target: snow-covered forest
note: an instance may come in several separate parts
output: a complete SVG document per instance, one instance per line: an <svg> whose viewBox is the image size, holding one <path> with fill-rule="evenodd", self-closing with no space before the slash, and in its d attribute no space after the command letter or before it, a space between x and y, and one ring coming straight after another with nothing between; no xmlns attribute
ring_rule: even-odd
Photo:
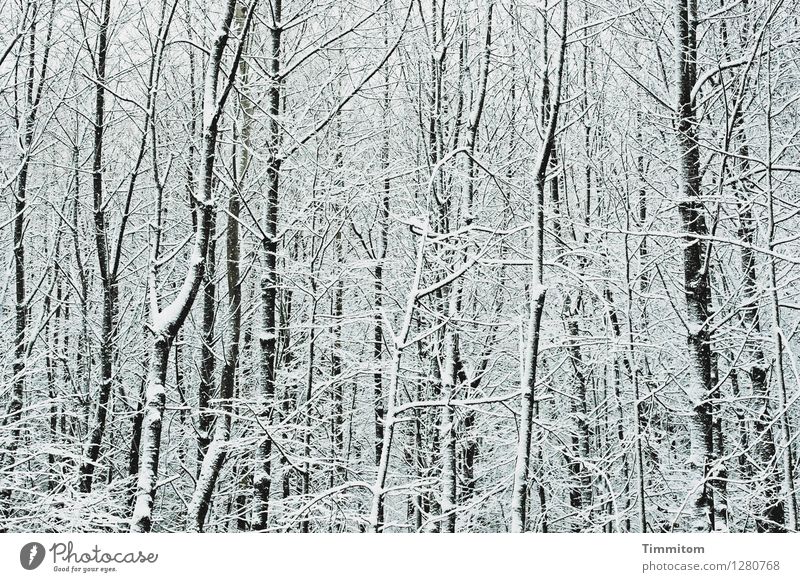
<svg viewBox="0 0 800 582"><path fill-rule="evenodd" d="M797 531L800 334L800 10L796 0L0 0L0 306L0 531L536 532Z"/></svg>

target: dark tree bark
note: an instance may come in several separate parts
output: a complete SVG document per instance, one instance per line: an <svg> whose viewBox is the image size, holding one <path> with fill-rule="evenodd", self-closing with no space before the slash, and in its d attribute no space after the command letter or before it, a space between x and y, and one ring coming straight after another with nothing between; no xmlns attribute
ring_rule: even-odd
<svg viewBox="0 0 800 582"><path fill-rule="evenodd" d="M158 306L157 287L155 272L156 254L152 263L149 283L153 338L150 350L150 358L142 432L142 440L136 498L131 524L131 532L150 532L153 521L152 516L159 462L162 420L165 404L165 378L170 347L187 316L202 282L203 278L214 211L212 192L214 179L214 167L219 120L234 81L243 47L240 43L223 91L219 92L219 81L222 74L222 58L229 41L230 27L235 12L236 0L227 0L223 17L213 39L210 58L207 65L203 103L203 127L197 203L198 221L187 271L176 298L162 310ZM247 24L242 32L242 40L246 37L255 3L252 3L247 19Z"/></svg>
<svg viewBox="0 0 800 582"><path fill-rule="evenodd" d="M55 1L50 4L49 15L41 61L37 72L37 23L38 13L34 12L27 36L28 52L22 88L24 109L15 121L20 132L19 141L22 151L14 194L12 227L14 287L14 329L12 375L10 400L6 412L6 423L11 429L11 437L4 456L0 460L5 467L14 468L16 453L23 438L22 423L26 384L26 364L29 343L28 334L31 297L26 287L27 278L25 248L25 235L29 180L37 120L47 76L53 26ZM0 489L0 517L5 517L14 511L11 503L12 489L5 485ZM36 80L38 71L38 85ZM0 528L4 525L1 521Z"/></svg>
<svg viewBox="0 0 800 582"><path fill-rule="evenodd" d="M710 482L711 470L714 459L713 411L711 401L713 394L711 339L708 321L711 315L711 298L706 245L703 239L691 235L707 236L708 232L701 197L701 182L699 148L697 141L698 120L692 92L697 79L697 0L675 0L676 48L677 131L679 175L678 209L681 223L686 233L683 257L684 287L689 365L688 393L690 409L689 432L691 449L688 460L691 478L687 485L687 505L691 529L709 531L714 529L714 497Z"/></svg>
<svg viewBox="0 0 800 582"><path fill-rule="evenodd" d="M550 109L541 148L535 163L536 173L533 198L533 215L534 231L533 249L535 263L532 269L529 290L531 297L526 343L522 364L523 368L522 393L519 418L519 433L516 453L511 505L511 531L517 533L525 532L527 523L528 481L535 402L534 398L539 350L540 330L546 291L544 283L544 212L546 176L555 142L556 127L560 105L562 81L565 61L568 9L568 0L562 0L561 23L557 66L553 88L550 94Z"/></svg>
<svg viewBox="0 0 800 582"><path fill-rule="evenodd" d="M258 338L260 350L261 377L257 395L258 409L258 423L262 426L268 426L272 417L275 389L277 331L276 326L276 312L278 293L277 254L278 250L277 227L278 222L280 174L282 160L280 156L281 134L277 118L280 113L283 81L279 75L282 47L281 43L283 30L280 26L282 15L282 0L273 0L271 8L271 21L267 26L269 33L269 55L267 66L271 81L267 98L267 107L269 115L267 134L268 160L266 174L266 204L264 210L264 238L262 243L263 268L260 286L262 304L261 329ZM253 530L265 530L268 526L271 479L271 465L272 443L270 436L265 434L260 437L257 448L253 481L255 504L253 522Z"/></svg>

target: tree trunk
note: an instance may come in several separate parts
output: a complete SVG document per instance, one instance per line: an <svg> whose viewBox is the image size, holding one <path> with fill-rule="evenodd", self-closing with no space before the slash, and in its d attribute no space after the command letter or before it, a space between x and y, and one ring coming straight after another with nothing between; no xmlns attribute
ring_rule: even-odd
<svg viewBox="0 0 800 582"><path fill-rule="evenodd" d="M277 287L277 253L278 247L277 230L281 160L279 156L280 130L277 119L280 112L282 93L282 81L278 76L280 66L282 30L279 25L282 17L282 0L274 0L272 4L272 22L268 27L270 34L270 53L268 61L268 69L272 79L267 100L269 115L267 141L269 156L266 174L267 190L266 206L264 210L265 237L262 243L264 265L261 279L262 327L259 337L261 368L262 375L257 396L259 425L267 426L272 418L275 390L277 331L276 327ZM271 477L271 461L272 443L269 435L262 435L257 446L253 481L255 502L253 530L265 530L268 524Z"/></svg>
<svg viewBox="0 0 800 582"><path fill-rule="evenodd" d="M687 395L689 399L689 432L691 448L687 463L690 474L687 495L687 503L691 530L712 531L714 527L714 505L713 492L709 480L714 459L712 392L712 358L708 320L711 315L711 300L705 242L691 235L704 236L708 233L701 200L701 183L699 149L697 142L697 129L698 123L692 91L697 79L696 57L697 0L676 0L676 79L678 120L677 130L679 173L678 209L683 228L686 233L683 258L688 354L689 362Z"/></svg>
<svg viewBox="0 0 800 582"><path fill-rule="evenodd" d="M10 400L6 413L6 422L11 428L11 436L5 457L5 466L15 468L15 456L23 438L22 425L25 390L26 363L28 348L28 331L31 299L26 291L26 262L24 241L26 218L29 174L37 116L47 78L48 64L53 24L55 14L53 1L50 7L50 13L40 68L38 87L36 83L37 28L36 13L30 23L28 37L28 60L25 66L23 112L16 120L21 133L18 137L22 152L14 197L12 227L14 286L14 329L12 375ZM0 489L0 516L4 517L14 510L11 502L12 488L4 486Z"/></svg>
<svg viewBox="0 0 800 582"><path fill-rule="evenodd" d="M781 325L780 303L777 270L774 254L778 246L776 242L776 219L773 177L773 128L772 79L768 76L768 101L766 109L767 151L766 176L767 184L767 238L770 254L768 258L768 282L771 322L771 329L775 353L774 375L777 390L778 422L783 470L783 493L785 501L785 524L789 531L797 531L798 520L794 473L794 462L789 414L791 403L788 397L785 377L784 346L786 340ZM767 66L770 71L772 64L772 54L767 57Z"/></svg>
<svg viewBox="0 0 800 582"><path fill-rule="evenodd" d="M101 18L96 57L96 72L94 134L92 172L92 183L94 210L95 239L103 296L100 353L100 369L101 375L94 421L91 429L87 451L88 460L81 466L81 491L87 493L91 491L94 470L97 461L108 412L107 408L113 375L114 317L116 294L116 283L109 272L108 249L108 237L103 195L103 140L105 125L105 91L109 20L111 7L110 0L103 0Z"/></svg>
<svg viewBox="0 0 800 582"><path fill-rule="evenodd" d="M531 296L526 342L523 356L522 395L520 407L518 435L514 471L511 506L511 532L520 533L526 531L529 468L534 406L534 395L539 351L540 331L546 291L544 283L544 212L546 174L554 144L559 109L566 48L568 1L562 0L559 56L554 86L551 94L550 111L547 122L547 126L536 164L536 171L533 202L533 220L534 230L533 251L534 261L529 288Z"/></svg>
<svg viewBox="0 0 800 582"><path fill-rule="evenodd" d="M226 274L228 293L229 329L219 387L222 413L215 426L213 439L204 456L193 495L187 510L187 526L189 531L202 532L211 503L211 496L227 457L232 421L231 414L239 360L242 312L242 284L240 272L240 250L239 219L243 194L246 190L246 176L250 163L251 136L254 105L248 95L249 61L243 58L239 69L241 84L239 109L241 126L234 188L229 191L228 214L225 231L226 241ZM238 28L244 31L246 23L246 12L243 5L239 4L236 9L235 18ZM248 39L244 39L246 47L251 45Z"/></svg>
<svg viewBox="0 0 800 582"><path fill-rule="evenodd" d="M131 532L149 532L152 527L152 512L157 481L162 419L165 405L165 379L170 347L187 316L191 308L203 278L214 211L212 191L218 122L234 79L242 49L240 45L222 95L218 95L222 58L229 39L229 31L236 4L236 0L228 0L223 17L215 34L210 58L207 65L204 91L202 147L199 172L198 221L187 271L177 297L162 310L159 310L155 274L156 255L152 264L149 284L153 338L150 350L150 364L142 429L142 440L136 498L131 524ZM246 28L242 33L243 37L247 34Z"/></svg>

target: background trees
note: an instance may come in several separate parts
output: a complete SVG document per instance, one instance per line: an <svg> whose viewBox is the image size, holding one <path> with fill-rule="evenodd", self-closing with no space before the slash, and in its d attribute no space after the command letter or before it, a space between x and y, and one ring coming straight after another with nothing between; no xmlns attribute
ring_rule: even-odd
<svg viewBox="0 0 800 582"><path fill-rule="evenodd" d="M4 271L0 443L0 526L3 530L222 531L780 531L796 529L797 339L797 27L793 4L785 1L635 3L498 0L347 3L278 1L96 3L31 0L6 4L0 31L0 153Z"/></svg>

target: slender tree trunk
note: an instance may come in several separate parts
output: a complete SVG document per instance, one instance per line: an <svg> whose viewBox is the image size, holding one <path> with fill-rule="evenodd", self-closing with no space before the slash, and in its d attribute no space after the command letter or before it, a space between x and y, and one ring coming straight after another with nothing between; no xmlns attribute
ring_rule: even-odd
<svg viewBox="0 0 800 582"><path fill-rule="evenodd" d="M676 78L678 122L677 129L679 168L678 209L682 225L686 233L683 257L688 354L689 360L688 396L690 405L689 432L691 449L688 460L689 475L687 502L691 530L710 531L714 530L714 497L709 479L714 458L712 391L712 358L708 320L711 315L711 300L705 242L691 235L704 236L708 233L701 200L701 185L699 147L697 141L698 122L692 92L697 79L696 58L697 0L676 0Z"/></svg>
<svg viewBox="0 0 800 582"><path fill-rule="evenodd" d="M335 486L337 481L343 481L346 477L346 468L344 464L344 386L342 356L343 351L342 330L344 323L344 288L343 273L339 273L333 290L332 307L333 341L331 356L332 403L331 430L333 449L332 460L333 468L332 473L331 486ZM339 224L334 235L333 243L335 260L337 265L343 265L344 260L342 231L345 224ZM336 168L341 172L341 152L337 152ZM344 210L336 203L334 211L338 216ZM337 188L343 188L343 183L337 182Z"/></svg>
<svg viewBox="0 0 800 582"><path fill-rule="evenodd" d="M190 531L202 532L210 506L212 494L227 457L232 423L231 413L236 384L236 377L239 364L242 312L242 284L240 270L241 253L240 248L239 219L243 194L246 190L246 177L250 163L252 124L254 105L248 96L249 60L243 59L239 69L241 85L239 107L241 128L239 134L240 143L236 165L236 181L229 193L227 218L225 231L226 249L226 274L228 294L229 328L219 389L222 413L215 426L213 439L203 459L194 493L187 510L187 524ZM236 8L235 19L238 30L244 30L246 23L246 9L240 4ZM251 45L250 39L243 39L247 47Z"/></svg>
<svg viewBox="0 0 800 582"><path fill-rule="evenodd" d="M750 363L746 370L750 382L755 410L753 425L757 464L756 474L764 475L760 480L763 484L764 496L761 512L756 517L756 529L761 532L782 531L785 521L784 503L781 497L779 479L775 465L776 455L773 430L773 420L770 409L767 357L763 350L760 338L763 332L759 308L759 294L756 270L756 257L752 247L756 242L756 226L751 199L752 193L737 188L738 199L737 203L739 218L739 238L746 244L741 250L740 260L743 276L742 293L743 297L742 324L746 334L755 338L745 340ZM739 128L738 139L742 140L739 150L742 157L737 170L747 174L749 153L743 128ZM741 426L742 434L745 440L742 444L743 451L748 449L747 427ZM747 461L743 469L752 479L754 475Z"/></svg>
<svg viewBox="0 0 800 582"><path fill-rule="evenodd" d="M5 456L5 466L15 468L15 456L23 438L22 426L25 391L26 361L28 354L28 334L30 302L26 285L25 233L29 174L38 112L47 78L49 54L55 13L53 0L50 7L50 13L39 72L39 81L36 85L37 26L36 13L30 25L28 35L28 55L23 86L24 98L24 109L17 123L21 131L19 142L22 147L21 162L14 197L12 227L14 286L14 340L10 402L6 411L6 422L11 428L11 436ZM5 517L14 510L11 504L12 489L4 485L0 490L0 517ZM2 519L0 529L4 526Z"/></svg>
<svg viewBox="0 0 800 582"><path fill-rule="evenodd" d="M768 282L771 322L771 330L775 353L774 376L776 383L778 411L778 423L780 438L780 448L783 464L783 493L785 501L785 524L789 531L795 532L798 528L798 520L794 472L795 468L792 447L792 439L789 410L791 403L788 397L785 375L784 346L786 341L781 325L780 303L777 270L774 254L777 248L776 239L776 219L773 177L773 106L772 102L773 90L771 73L772 65L772 54L767 56L768 100L765 114L767 137L767 165L766 170L767 190L767 239L770 252L768 259Z"/></svg>
<svg viewBox="0 0 800 582"><path fill-rule="evenodd" d="M461 369L459 344L460 340L456 320L461 310L462 298L462 281L456 280L450 286L447 302L447 326L444 333L444 344L443 363L440 373L442 384L442 399L448 403L443 406L440 423L440 433L442 472L442 491L440 509L442 517L441 532L452 533L456 531L457 488L457 428L455 416L455 408L448 402L456 397L455 391L460 387L458 370ZM486 29L478 82L478 88L473 106L470 112L465 136L467 155L466 168L467 182L463 201L465 221L468 227L473 221L473 203L476 176L475 153L484 107L488 77L491 59L492 23L494 2L490 1L486 10Z"/></svg>
<svg viewBox="0 0 800 582"><path fill-rule="evenodd" d="M456 448L455 409L449 402L456 397L454 393L458 382L456 363L459 337L454 329L457 310L458 294L456 282L450 292L448 304L448 328L444 333L443 359L441 372L442 392L442 398L446 403L442 408L439 430L439 436L441 447L441 495L440 508L442 519L440 527L443 533L454 533L456 526Z"/></svg>
<svg viewBox="0 0 800 582"><path fill-rule="evenodd" d="M331 475L329 483L331 487L346 480L347 472L344 447L344 389L343 366L344 290L344 273L343 266L345 261L343 232L347 219L344 215L344 209L340 201L344 194L345 185L343 176L344 164L341 115L337 115L334 120L336 141L334 157L334 170L333 189L331 193L333 214L338 219L331 224L334 229L332 245L335 264L341 267L336 276L336 280L333 286L331 301L331 319L333 340L331 350L331 374L332 392L330 432L331 436Z"/></svg>
<svg viewBox="0 0 800 582"><path fill-rule="evenodd" d="M388 250L388 236L390 205L390 192L391 184L389 176L390 147L389 115L391 106L389 69L387 64L384 70L384 84L381 114L383 133L380 157L380 169L383 176L381 196L378 212L378 248L376 253L373 285L374 303L373 330L373 358L376 366L373 375L375 443L375 460L376 466L380 461L384 437L383 429L385 416L383 390L383 344L384 340L382 316L384 292L383 272ZM387 49L389 45L388 28L389 27L388 4L384 16L384 45ZM378 521L383 522L382 514Z"/></svg>
<svg viewBox="0 0 800 582"><path fill-rule="evenodd" d="M647 532L646 494L645 483L645 460L643 454L643 423L641 417L640 388L641 373L634 347L638 341L633 313L635 284L632 280L631 269L632 260L627 234L624 240L625 258L627 314L627 355L623 362L631 379L633 395L632 412L634 462L636 470L636 515L638 523L638 533ZM646 202L644 189L640 188L638 194L636 223L640 229L644 228L646 217ZM646 251L641 251L646 241L642 240L639 247L640 265L640 284L639 291L643 294L646 287L642 287L641 279L645 277L645 263ZM609 304L613 306L613 299L610 289L606 289ZM621 325L615 323L615 332L619 338L621 335ZM626 228L630 231L631 217L629 212L626 218ZM623 430L620 426L620 442L624 437ZM641 157L637 161L637 166L641 164ZM616 322L616 313L611 321Z"/></svg>
<svg viewBox="0 0 800 582"><path fill-rule="evenodd" d="M741 326L746 335L744 351L747 360L746 373L750 383L752 400L734 408L739 432L738 444L741 451L750 451L751 441L746 419L747 410L753 410L753 446L756 452L752 463L748 454L739 455L739 465L746 479L759 483L762 494L757 497L756 531L761 532L784 532L785 508L781 493L779 471L776 465L776 453L770 404L768 376L769 368L761 337L763 330L759 309L759 293L756 269L756 254L753 248L757 241L757 224L753 211L755 195L746 178L739 178L735 186L738 220L738 237L744 244L740 251L740 262L743 282L742 291ZM751 170L747 131L743 124L742 101L747 82L748 70L742 76L739 91L731 106L727 142L740 154L731 161L723 158L723 169L728 168L729 162L736 172L721 172L720 181L727 177L748 176ZM723 52L726 60L731 60L729 26L723 19L720 25ZM743 45L753 38L752 22L747 17L741 36ZM734 369L731 374L733 394L736 399L742 398L738 375Z"/></svg>
<svg viewBox="0 0 800 582"><path fill-rule="evenodd" d="M95 63L96 67L97 83L95 89L95 110L93 143L92 182L94 214L95 240L103 295L100 352L100 370L101 374L94 420L92 424L87 451L88 460L81 466L81 491L87 493L91 491L95 466L99 457L100 447L108 413L108 403L113 379L114 335L114 316L116 301L116 282L109 271L108 248L108 238L103 190L103 153L105 122L105 97L106 67L111 4L110 0L103 0Z"/></svg>
<svg viewBox="0 0 800 582"><path fill-rule="evenodd" d="M384 523L382 519L385 513L385 488L389 470L392 440L394 435L395 415L399 386L400 367L403 351L407 346L408 338L414 318L415 309L419 296L426 244L428 237L428 231L423 229L417 251L415 270L413 279L407 297L400 331L395 335L392 350L392 362L389 370L390 374L387 398L387 406L384 427L384 438L381 456L377 469L376 479L372 489L373 498L370 513L370 525L373 532L378 533L383 531Z"/></svg>
<svg viewBox="0 0 800 582"><path fill-rule="evenodd" d="M162 310L159 309L155 276L156 255L152 263L149 285L153 336L150 352L149 372L142 430L142 440L136 498L131 524L131 532L150 532L152 525L152 514L158 471L162 421L165 403L165 379L170 347L187 316L191 308L203 278L214 211L212 191L214 166L219 119L234 79L242 48L241 44L228 77L225 89L219 96L219 84L223 54L229 39L229 32L235 9L236 0L228 0L222 19L214 36L211 52L206 71L203 105L203 127L198 198L198 222L187 272L176 298ZM247 27L242 32L243 38L247 32Z"/></svg>
<svg viewBox="0 0 800 582"><path fill-rule="evenodd" d="M95 57L97 80L95 92L95 113L93 138L92 179L95 244L98 260L102 291L102 313L100 354L101 376L97 404L89 435L85 460L81 467L81 489L85 494L91 491L94 471L99 455L109 413L108 403L112 389L114 364L117 346L117 318L119 286L119 269L121 261L123 240L130 215L135 186L146 151L148 128L153 132L153 150L155 158L155 129L152 120L156 91L166 39L176 4L169 11L166 4L162 5L155 51L149 68L148 93L142 135L135 164L130 176L115 248L110 244L106 210L108 203L104 194L104 168L103 154L105 130L105 85L108 50L111 5L109 0L104 0L102 11L96 57Z"/></svg>
<svg viewBox="0 0 800 582"><path fill-rule="evenodd" d="M216 212L211 222L209 237L208 253L204 275L201 335L201 361L199 375L198 399L197 458L199 472L211 441L211 434L213 419L213 414L210 408L210 402L213 397L213 389L215 369L215 356L213 351L215 331L216 292L215 269L216 257L215 228Z"/></svg>
<svg viewBox="0 0 800 582"><path fill-rule="evenodd" d="M268 425L272 417L275 389L277 331L276 327L277 287L277 253L278 249L277 230L281 160L279 156L280 130L277 119L280 112L282 93L279 72L281 57L281 36L282 0L274 0L272 4L272 22L269 26L269 51L268 68L271 78L271 84L268 93L267 104L270 117L268 122L267 145L269 149L269 157L266 175L267 199L264 211L265 237L262 244L264 261L261 282L262 314L261 319L262 327L259 337L261 368L261 379L257 398L259 423L264 426ZM265 530L268 524L271 477L271 465L272 443L269 435L262 435L256 450L255 469L253 479L255 504L253 530Z"/></svg>
<svg viewBox="0 0 800 582"><path fill-rule="evenodd" d="M544 283L544 212L546 174L554 144L561 94L561 85L565 60L568 7L568 0L562 0L559 56L546 130L536 164L533 206L534 239L532 244L534 260L529 289L531 297L525 350L523 356L522 395L520 407L518 437L514 469L511 506L511 532L520 533L526 530L529 468L534 407L534 390L536 382L541 323L546 291Z"/></svg>

